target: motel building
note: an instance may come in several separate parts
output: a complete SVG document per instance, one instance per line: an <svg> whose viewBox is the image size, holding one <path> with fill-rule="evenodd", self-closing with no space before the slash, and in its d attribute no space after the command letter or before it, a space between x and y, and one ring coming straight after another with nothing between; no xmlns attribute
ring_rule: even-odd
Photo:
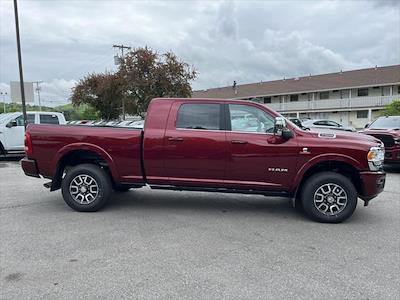
<svg viewBox="0 0 400 300"><path fill-rule="evenodd" d="M372 68L317 75L312 75L287 79L254 83L194 91L192 98L215 98L249 100L265 104L272 109L287 117L319 119L329 119L340 123L344 126L352 126L359 129L377 118L387 104L400 99L400 64L391 66L377 67Z"/></svg>

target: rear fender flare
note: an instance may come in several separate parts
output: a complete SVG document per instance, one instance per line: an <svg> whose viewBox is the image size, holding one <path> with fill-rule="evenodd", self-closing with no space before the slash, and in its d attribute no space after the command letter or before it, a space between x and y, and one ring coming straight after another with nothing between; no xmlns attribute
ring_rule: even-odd
<svg viewBox="0 0 400 300"><path fill-rule="evenodd" d="M64 156L73 151L78 150L82 150L94 152L107 162L107 164L110 170L111 174L115 181L119 181L119 174L115 165L113 158L102 148L96 145L87 143L74 143L65 146L59 150L53 159L52 162L53 169L55 170L53 176L55 176L58 168L58 164Z"/></svg>

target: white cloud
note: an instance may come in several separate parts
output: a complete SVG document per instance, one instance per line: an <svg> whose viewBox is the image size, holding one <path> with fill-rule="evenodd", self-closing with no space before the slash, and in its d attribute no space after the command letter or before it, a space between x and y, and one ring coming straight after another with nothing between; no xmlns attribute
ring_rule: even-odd
<svg viewBox="0 0 400 300"><path fill-rule="evenodd" d="M239 83L251 82L297 76L381 65L398 64L400 60L400 7L396 1L188 1L20 1L20 20L25 80L30 81L43 80L43 99L62 102L66 100L75 81L90 72L99 72L114 69L112 44L123 43L132 46L148 46L161 52L171 50L199 71L199 77L193 84L194 89L230 85L234 79ZM0 82L7 83L11 80L18 80L12 1L0 1Z"/></svg>

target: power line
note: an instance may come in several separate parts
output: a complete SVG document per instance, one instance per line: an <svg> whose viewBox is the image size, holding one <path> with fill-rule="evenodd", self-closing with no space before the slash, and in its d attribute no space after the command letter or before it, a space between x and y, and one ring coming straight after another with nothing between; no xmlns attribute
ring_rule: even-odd
<svg viewBox="0 0 400 300"><path fill-rule="evenodd" d="M40 93L41 87L38 85L44 81L35 81L32 83L36 83L36 89L38 97L39 107L40 112L41 110L41 102Z"/></svg>
<svg viewBox="0 0 400 300"><path fill-rule="evenodd" d="M129 50L131 50L131 47L123 45L124 44L119 45L115 45L114 43L113 48L118 48L121 52L121 57L119 59L119 64L123 64L124 60L124 49ZM125 100L123 96L122 98L122 112L123 120L125 120ZM125 68L124 64L123 67L124 68ZM117 62L116 60L115 63Z"/></svg>

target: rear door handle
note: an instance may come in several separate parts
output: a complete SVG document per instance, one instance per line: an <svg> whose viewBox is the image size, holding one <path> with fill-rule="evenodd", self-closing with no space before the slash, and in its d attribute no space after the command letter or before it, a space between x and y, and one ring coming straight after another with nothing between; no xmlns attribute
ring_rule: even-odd
<svg viewBox="0 0 400 300"><path fill-rule="evenodd" d="M180 141L178 142L185 140L181 137L169 137L168 140L171 141Z"/></svg>
<svg viewBox="0 0 400 300"><path fill-rule="evenodd" d="M231 143L234 144L246 144L249 142L242 140L232 140Z"/></svg>

